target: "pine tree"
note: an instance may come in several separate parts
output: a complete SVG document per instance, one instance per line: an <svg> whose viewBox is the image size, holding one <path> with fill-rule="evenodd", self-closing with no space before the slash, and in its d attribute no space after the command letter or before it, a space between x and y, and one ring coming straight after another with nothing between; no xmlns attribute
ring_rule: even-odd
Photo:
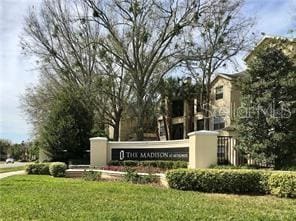
<svg viewBox="0 0 296 221"><path fill-rule="evenodd" d="M237 119L240 147L253 159L274 164L275 168L280 168L296 164L296 96L296 67L292 60L279 49L275 47L271 48L266 48L256 53L255 57L250 62L246 75L241 83L241 91L242 97Z"/></svg>
<svg viewBox="0 0 296 221"><path fill-rule="evenodd" d="M79 91L70 93L67 91L61 91L57 97L57 99L51 102L47 117L40 132L40 139L42 147L50 156L52 160L57 161L82 160L84 156L88 155L86 151L89 149L89 139L92 135L93 121L93 116L86 104L83 103Z"/></svg>

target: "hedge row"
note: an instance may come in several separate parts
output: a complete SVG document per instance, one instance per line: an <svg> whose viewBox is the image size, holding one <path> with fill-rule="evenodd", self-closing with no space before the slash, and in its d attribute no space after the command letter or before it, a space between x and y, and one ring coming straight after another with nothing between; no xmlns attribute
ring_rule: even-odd
<svg viewBox="0 0 296 221"><path fill-rule="evenodd" d="M131 167L136 166L155 167L165 169L174 169L183 168L187 168L187 166L188 162L184 161L111 161L107 164L110 166L126 166Z"/></svg>
<svg viewBox="0 0 296 221"><path fill-rule="evenodd" d="M223 170L215 169L199 169L195 170L179 169L168 171L166 175L169 186L172 188L183 190L190 190L203 192L218 193L255 194L270 194L282 197L287 197L296 198L296 172L274 172L258 170L235 170L227 169Z"/></svg>
<svg viewBox="0 0 296 221"><path fill-rule="evenodd" d="M55 177L61 177L65 176L65 172L67 168L66 164L61 162L54 162L52 163L35 163L29 164L26 166L26 170L27 174L47 175L51 175Z"/></svg>
<svg viewBox="0 0 296 221"><path fill-rule="evenodd" d="M26 170L27 174L31 174L44 175L50 175L49 168L50 163L32 163L27 165L26 166Z"/></svg>

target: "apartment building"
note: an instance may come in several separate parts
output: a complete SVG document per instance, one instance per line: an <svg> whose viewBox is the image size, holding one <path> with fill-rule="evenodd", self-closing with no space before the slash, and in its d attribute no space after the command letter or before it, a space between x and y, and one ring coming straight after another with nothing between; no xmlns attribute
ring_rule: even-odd
<svg viewBox="0 0 296 221"><path fill-rule="evenodd" d="M240 106L240 89L238 83L240 79L245 74L243 72L232 74L227 74L223 73L217 74L211 82L211 91L209 113L210 111L209 118L210 130L218 131L220 136L236 136L235 125L235 119L237 112L237 110ZM199 111L199 107L195 98L194 105L194 109L190 109L191 105L186 101L178 100L172 102L173 117L172 120L172 128L173 134L172 139L182 139L186 138L188 133L192 131L204 130L204 121L205 119L203 113ZM296 40L293 39L265 36L244 59L247 65L254 57L256 52L268 46L271 47L280 47L282 51L296 61ZM161 141L166 139L164 126L163 116L158 119L158 128ZM188 126L193 123L193 126Z"/></svg>
<svg viewBox="0 0 296 221"><path fill-rule="evenodd" d="M234 132L234 124L236 108L240 106L240 92L236 82L245 73L241 72L232 75L224 74L217 74L211 83L211 91L209 113L209 118L210 130L220 131L218 132L224 136L232 136ZM194 99L194 105L187 101L179 100L172 100L172 139L182 139L186 138L188 133L192 131L204 130L204 123L205 119L203 114L200 110L197 99ZM163 120L163 116L158 118L158 124L161 141L166 139L165 132L165 123Z"/></svg>
<svg viewBox="0 0 296 221"><path fill-rule="evenodd" d="M209 111L210 109L209 123L210 121L210 130L218 131L220 136L230 136L235 137L235 116L237 108L240 106L240 90L237 83L244 74L243 72L233 74L221 73L215 76L211 83L211 96ZM170 139L182 139L186 138L188 133L192 131L204 130L204 118L203 114L199 109L198 100L196 99L186 100L177 98L171 101L171 130ZM244 59L247 65L254 57L256 52L268 46L275 47L279 47L296 62L296 40L293 39L265 36ZM135 140L135 135L131 132L134 127L135 123L134 119L126 118L121 121L120 130L120 140ZM163 140L167 139L165 131L165 123L163 120L163 116L159 116L157 123L158 137L154 132L145 133L145 140L154 140L158 139ZM113 136L112 128L109 128L108 133L111 139Z"/></svg>

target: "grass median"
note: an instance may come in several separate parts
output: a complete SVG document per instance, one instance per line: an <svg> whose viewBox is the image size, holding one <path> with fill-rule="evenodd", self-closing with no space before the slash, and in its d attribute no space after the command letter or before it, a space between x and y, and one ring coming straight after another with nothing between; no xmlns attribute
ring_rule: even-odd
<svg viewBox="0 0 296 221"><path fill-rule="evenodd" d="M25 170L25 166L17 166L19 167L14 167L0 168L0 173L12 172L17 171Z"/></svg>

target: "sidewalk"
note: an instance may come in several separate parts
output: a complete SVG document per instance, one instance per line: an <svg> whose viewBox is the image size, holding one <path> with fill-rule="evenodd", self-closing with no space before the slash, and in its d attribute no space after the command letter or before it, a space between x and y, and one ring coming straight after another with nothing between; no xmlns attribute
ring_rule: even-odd
<svg viewBox="0 0 296 221"><path fill-rule="evenodd" d="M23 170L21 171L17 171L4 173L0 173L0 179L4 179L3 178L15 175L21 175L25 174L25 171Z"/></svg>

